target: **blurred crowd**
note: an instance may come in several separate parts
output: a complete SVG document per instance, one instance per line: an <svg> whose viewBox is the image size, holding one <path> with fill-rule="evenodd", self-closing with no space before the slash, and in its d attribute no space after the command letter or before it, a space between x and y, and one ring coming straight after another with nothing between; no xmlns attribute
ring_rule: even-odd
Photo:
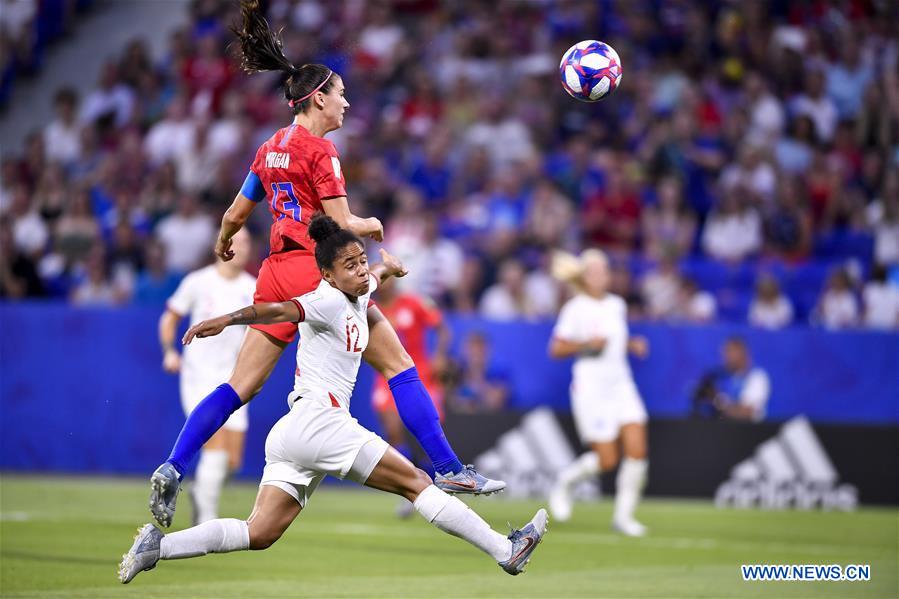
<svg viewBox="0 0 899 599"><path fill-rule="evenodd" d="M386 245L406 260L411 272L403 284L449 309L500 320L553 318L568 291L548 274L552 251L600 247L614 259L613 290L626 298L634 318L706 322L726 319L774 329L803 322L830 328L899 328L899 15L895 4L873 0L721 2L600 0L384 1L270 0L264 4L273 29L283 29L285 52L294 63L324 62L343 76L351 106L342 129L329 135L339 149L352 209L385 222ZM83 95L61 88L43 129L33 131L19 152L4 151L0 197L0 290L5 297L58 297L80 304L161 303L184 273L209 261L219 218L238 190L259 144L291 120L276 74L246 76L238 71L229 25L236 22L236 1L196 0L190 23L169 34L167 55L155 63L139 38L105 66L93 90ZM611 98L595 104L578 103L559 86L558 60L570 45L583 39L601 39L615 47L623 62L623 83ZM260 208L251 223L261 260L270 216Z"/></svg>

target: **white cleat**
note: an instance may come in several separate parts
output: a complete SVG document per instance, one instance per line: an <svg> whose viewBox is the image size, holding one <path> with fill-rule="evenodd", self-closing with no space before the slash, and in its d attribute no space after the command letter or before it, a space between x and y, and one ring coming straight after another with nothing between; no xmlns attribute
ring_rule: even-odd
<svg viewBox="0 0 899 599"><path fill-rule="evenodd" d="M548 499L549 510L555 520L559 522L567 522L571 518L573 510L573 501L571 495L563 485L557 485L551 492Z"/></svg>
<svg viewBox="0 0 899 599"><path fill-rule="evenodd" d="M644 525L633 519L623 521L613 521L612 525L612 529L626 536L633 537L642 537L647 534L648 530Z"/></svg>

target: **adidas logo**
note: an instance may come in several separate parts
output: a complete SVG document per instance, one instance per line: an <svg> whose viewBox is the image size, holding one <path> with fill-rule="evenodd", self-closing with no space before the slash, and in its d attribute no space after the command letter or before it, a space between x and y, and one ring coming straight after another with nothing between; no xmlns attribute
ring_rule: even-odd
<svg viewBox="0 0 899 599"><path fill-rule="evenodd" d="M486 476L507 481L508 485L504 494L509 498L535 497L546 498L553 487L558 473L576 459L576 454L552 410L544 407L533 410L525 415L518 426L499 436L495 446L476 457L473 462L478 471ZM574 498L585 500L599 498L599 486L598 481L584 481L573 490Z"/></svg>
<svg viewBox="0 0 899 599"><path fill-rule="evenodd" d="M767 509L826 509L855 510L858 504L858 491L853 485L838 484L838 474L808 420L802 415L785 423L777 436L759 445L753 456L737 464L731 471L731 477L717 488L714 504L719 507L759 507Z"/></svg>

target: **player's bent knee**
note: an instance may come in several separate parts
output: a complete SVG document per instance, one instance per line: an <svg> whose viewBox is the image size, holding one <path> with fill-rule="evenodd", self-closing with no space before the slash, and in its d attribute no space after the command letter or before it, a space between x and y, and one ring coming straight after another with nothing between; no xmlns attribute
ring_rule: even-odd
<svg viewBox="0 0 899 599"><path fill-rule="evenodd" d="M410 501L414 501L422 491L423 491L429 486L433 484L433 482L428 474L419 468L414 468L414 473L405 482L405 487L403 495Z"/></svg>
<svg viewBox="0 0 899 599"><path fill-rule="evenodd" d="M264 550L272 546L283 534L283 530L271 528L255 529L250 525L249 535L250 541L249 546L250 550Z"/></svg>

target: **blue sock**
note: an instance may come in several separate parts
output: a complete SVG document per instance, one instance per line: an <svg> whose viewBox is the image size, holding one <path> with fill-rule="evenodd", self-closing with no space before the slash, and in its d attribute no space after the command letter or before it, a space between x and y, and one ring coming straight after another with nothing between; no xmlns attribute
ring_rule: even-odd
<svg viewBox="0 0 899 599"><path fill-rule="evenodd" d="M239 396L228 383L219 386L203 399L189 415L178 437L167 461L173 465L183 478L187 468L202 447L225 422L234 411L241 407L242 403Z"/></svg>
<svg viewBox="0 0 899 599"><path fill-rule="evenodd" d="M396 446L395 445L395 449L404 457L410 461L414 463L414 459L412 449L407 443L403 443Z"/></svg>
<svg viewBox="0 0 899 599"><path fill-rule="evenodd" d="M426 472L430 477L433 480L435 476L435 471L430 461L431 460L418 461L414 458L414 454L411 446L407 443L402 443L395 446L395 449L417 467Z"/></svg>
<svg viewBox="0 0 899 599"><path fill-rule="evenodd" d="M413 435L427 454L437 472L442 474L456 473L462 470L463 466L449 444L442 429L437 411L426 389L420 379L416 368L413 367L389 379L388 383L392 393L400 416L405 426Z"/></svg>

